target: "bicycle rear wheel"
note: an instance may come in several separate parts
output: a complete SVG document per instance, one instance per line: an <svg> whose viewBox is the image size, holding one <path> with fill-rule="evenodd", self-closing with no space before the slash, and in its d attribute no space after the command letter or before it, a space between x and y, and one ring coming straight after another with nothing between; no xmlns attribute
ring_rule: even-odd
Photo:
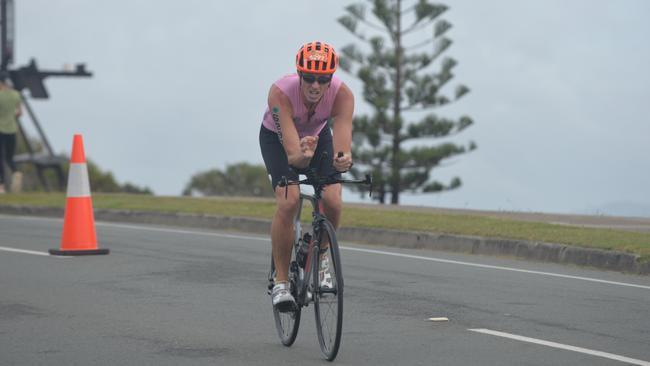
<svg viewBox="0 0 650 366"><path fill-rule="evenodd" d="M301 309L298 305L295 310L288 312L280 312L273 306L273 312L277 333L283 345L290 347L294 342L297 336L301 317ZM296 279L294 273L290 271L289 276L292 295L296 298ZM272 284L275 276L275 266L272 258L271 260L271 270L269 273L269 283ZM294 260L292 257L292 264Z"/></svg>
<svg viewBox="0 0 650 366"><path fill-rule="evenodd" d="M334 229L330 222L325 220L321 226L319 237L319 246L322 252L326 252L329 258L329 271L321 271L322 255L313 255L313 287L314 291L313 295L317 332L321 349L328 361L332 361L336 356L340 347L343 312L343 280L338 243L336 238ZM324 277L329 274L331 281L324 281ZM327 249L322 247L329 242Z"/></svg>

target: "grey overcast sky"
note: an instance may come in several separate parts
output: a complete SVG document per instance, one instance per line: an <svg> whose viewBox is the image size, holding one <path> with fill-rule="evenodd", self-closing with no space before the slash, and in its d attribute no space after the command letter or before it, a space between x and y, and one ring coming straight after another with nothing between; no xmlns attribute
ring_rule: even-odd
<svg viewBox="0 0 650 366"><path fill-rule="evenodd" d="M46 83L51 99L31 101L57 153L70 151L73 133L83 133L87 156L119 179L150 187L159 195L178 195L194 173L242 161L262 164L257 139L269 85L280 76L293 72L293 59L299 44L316 39L326 40L339 49L355 39L335 21L353 1L206 1L202 0L160 1L16 0L16 68L35 56L42 69L60 69L67 63L85 62L94 75L91 79L49 78ZM502 0L482 1L443 1L451 8L442 16L454 25L447 35L455 42L445 54L459 61L451 87L461 82L473 90L458 103L435 112L448 118L468 114L475 120L475 125L453 139L462 144L475 140L479 149L447 162L433 174L443 181L460 175L464 186L451 193L401 197L403 204L480 209L650 216L650 21L650 0ZM371 111L362 99L360 82L341 71L340 76L357 95L356 114ZM346 201L359 201L357 194L345 193Z"/></svg>

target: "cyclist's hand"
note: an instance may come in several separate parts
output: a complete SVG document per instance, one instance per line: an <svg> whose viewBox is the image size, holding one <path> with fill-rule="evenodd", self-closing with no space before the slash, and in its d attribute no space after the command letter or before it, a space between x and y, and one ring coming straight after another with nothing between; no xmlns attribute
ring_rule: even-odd
<svg viewBox="0 0 650 366"><path fill-rule="evenodd" d="M345 172L349 170L352 166L352 158L350 153L342 153L340 151L334 159L333 164L335 168L338 172Z"/></svg>
<svg viewBox="0 0 650 366"><path fill-rule="evenodd" d="M304 157L307 158L311 159L313 156L317 146L318 142L318 136L304 136L300 141L300 145L301 151Z"/></svg>

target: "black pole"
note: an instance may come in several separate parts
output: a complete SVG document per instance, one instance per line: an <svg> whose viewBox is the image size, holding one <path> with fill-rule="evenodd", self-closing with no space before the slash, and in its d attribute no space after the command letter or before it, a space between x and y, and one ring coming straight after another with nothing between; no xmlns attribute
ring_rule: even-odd
<svg viewBox="0 0 650 366"><path fill-rule="evenodd" d="M0 46L2 50L2 56L1 54L2 60L0 66L0 71L7 71L8 62L7 47L7 0L0 0L0 13L1 31L1 35Z"/></svg>

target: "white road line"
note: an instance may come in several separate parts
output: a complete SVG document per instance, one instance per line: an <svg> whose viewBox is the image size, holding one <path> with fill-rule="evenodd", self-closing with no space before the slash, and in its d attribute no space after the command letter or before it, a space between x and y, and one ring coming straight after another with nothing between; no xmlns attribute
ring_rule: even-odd
<svg viewBox="0 0 650 366"><path fill-rule="evenodd" d="M631 358L610 353L573 346L554 342L537 339L486 329L467 329L470 331L485 334L536 344L542 345L550 347L572 351L599 357L606 358L630 364L644 366L650 366L650 362Z"/></svg>
<svg viewBox="0 0 650 366"><path fill-rule="evenodd" d="M160 232L176 233L181 234L198 234L202 235L229 238L248 240L270 241L270 238L264 237L245 236L241 235L227 234L218 233L195 230L188 230L172 229L142 226L119 224L107 223L103 222L99 223L99 222L95 225L101 226L121 228L136 229Z"/></svg>
<svg viewBox="0 0 650 366"><path fill-rule="evenodd" d="M455 264L475 267L501 270L525 273L564 278L574 279L593 282L639 288L650 290L650 286L641 285L629 283L610 281L586 277L567 275L547 272L519 269L515 268L489 265L443 259L432 257L428 257L404 254L384 251L346 247L340 247L346 250L393 256L407 258L417 259L443 263Z"/></svg>
<svg viewBox="0 0 650 366"><path fill-rule="evenodd" d="M603 280L594 278L568 275L555 273L529 270L508 267L489 265L430 257L405 254L393 252L350 247L341 245L339 249L346 250L414 259L467 266L481 268L492 269L516 272L571 279L614 285L650 290L650 286L637 284ZM229 238L247 240L253 240L270 242L270 238L266 237L259 237L243 235L227 234L194 230L185 230L154 227L101 222L97 222L96 225L101 226L142 230L171 233L200 235ZM45 218L23 217L30 219L57 220L49 218ZM17 217L15 216L8 216L0 215L4 217Z"/></svg>
<svg viewBox="0 0 650 366"><path fill-rule="evenodd" d="M423 260L444 263L492 269L502 270L540 275L581 280L586 281L616 285L646 289L650 290L650 286L604 280L586 277L567 275L547 272L527 270L507 267L488 265L459 261L438 258L413 255L384 251L358 248L345 246L340 246L340 249L345 250L392 256L406 258ZM140 226L105 223L100 224L106 226L139 229L149 230L161 232L168 232L194 234L250 240L270 241L270 238L227 234L223 234L210 232L194 231L172 229L160 228L153 228Z"/></svg>
<svg viewBox="0 0 650 366"><path fill-rule="evenodd" d="M51 255L47 252L43 252L27 250L0 246L0 251L14 252L19 253L36 255L49 256Z"/></svg>

